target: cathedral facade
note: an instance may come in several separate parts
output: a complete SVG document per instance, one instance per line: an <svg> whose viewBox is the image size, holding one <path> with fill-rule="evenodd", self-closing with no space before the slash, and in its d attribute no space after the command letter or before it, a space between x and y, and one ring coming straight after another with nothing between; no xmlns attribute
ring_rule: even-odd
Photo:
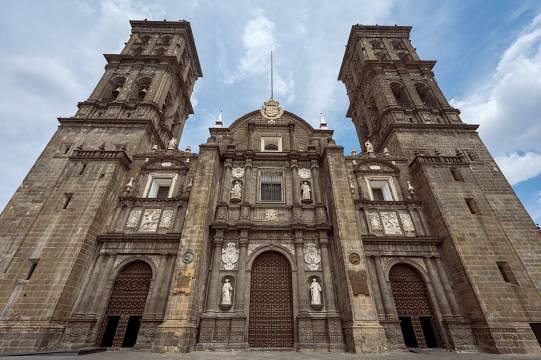
<svg viewBox="0 0 541 360"><path fill-rule="evenodd" d="M411 347L502 353L541 353L541 235L479 137L475 125L462 123L458 110L449 105L433 76L434 61L420 60L409 39L410 27L353 25L338 77L345 85L350 102L347 115L353 121L363 150L346 156L323 119L317 129L272 98L224 128L220 117L197 153L176 147L192 109L189 96L202 72L189 22L131 21L132 33L121 54L106 54L106 71L87 101L80 102L75 116L59 119L60 126L0 217L0 352L15 352L86 347L127 347L156 352L184 352L198 350L284 349L365 353L399 350Z"/></svg>

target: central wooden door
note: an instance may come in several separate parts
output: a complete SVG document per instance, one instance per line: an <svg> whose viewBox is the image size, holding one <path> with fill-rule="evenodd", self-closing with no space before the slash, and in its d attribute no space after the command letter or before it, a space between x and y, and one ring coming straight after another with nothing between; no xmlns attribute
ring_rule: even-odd
<svg viewBox="0 0 541 360"><path fill-rule="evenodd" d="M265 348L274 347L293 347L294 339L291 268L288 259L278 252L264 252L254 260L251 271L249 321L249 346L254 347Z"/></svg>
<svg viewBox="0 0 541 360"><path fill-rule="evenodd" d="M149 265L142 261L135 261L125 266L120 272L115 280L110 298L108 304L100 329L99 335L97 339L97 345L107 347L131 347L135 345L137 338L152 278L152 271Z"/></svg>

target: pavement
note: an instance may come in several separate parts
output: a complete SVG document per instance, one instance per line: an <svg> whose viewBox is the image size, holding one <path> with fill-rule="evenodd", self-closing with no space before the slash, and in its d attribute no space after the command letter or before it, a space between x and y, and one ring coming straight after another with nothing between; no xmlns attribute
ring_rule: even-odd
<svg viewBox="0 0 541 360"><path fill-rule="evenodd" d="M122 360L126 359L133 360L206 360L280 360L284 359L291 360L393 360L466 360L526 360L541 359L541 355L501 355L482 353L456 353L445 351L422 351L415 353L407 351L403 352L394 352L379 354L322 353L275 351L249 351L227 352L223 351L209 352L200 351L188 353L149 353L130 350L118 350L82 355L53 354L45 355L0 357L4 359L21 360L67 360L71 359L86 360Z"/></svg>

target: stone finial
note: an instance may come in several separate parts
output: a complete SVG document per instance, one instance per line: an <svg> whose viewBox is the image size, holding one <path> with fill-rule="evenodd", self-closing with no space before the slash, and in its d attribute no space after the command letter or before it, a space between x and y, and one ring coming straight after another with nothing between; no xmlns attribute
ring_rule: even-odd
<svg viewBox="0 0 541 360"><path fill-rule="evenodd" d="M388 148L385 147L383 150L383 154L386 156L390 156L391 154L388 149Z"/></svg>
<svg viewBox="0 0 541 360"><path fill-rule="evenodd" d="M374 152L374 150L373 146L369 140L368 139L365 143L365 149L366 153L371 154L375 153Z"/></svg>
<svg viewBox="0 0 541 360"><path fill-rule="evenodd" d="M176 141L175 137L172 137L169 141L167 147L168 150L175 150L177 145L177 141Z"/></svg>
<svg viewBox="0 0 541 360"><path fill-rule="evenodd" d="M407 189L410 195L413 197L414 193L415 193L415 189L410 182L411 181L407 181Z"/></svg>
<svg viewBox="0 0 541 360"><path fill-rule="evenodd" d="M353 147L351 151L351 156L356 156L357 154L357 152Z"/></svg>
<svg viewBox="0 0 541 360"><path fill-rule="evenodd" d="M328 127L325 119L323 113L320 113L320 129L326 130L329 129Z"/></svg>
<svg viewBox="0 0 541 360"><path fill-rule="evenodd" d="M133 177L130 177L130 178L129 182L125 185L125 189L126 193L128 193L132 190L134 185L133 184Z"/></svg>
<svg viewBox="0 0 541 360"><path fill-rule="evenodd" d="M223 126L223 111L220 111L220 112L217 117L215 123L215 128L222 128Z"/></svg>
<svg viewBox="0 0 541 360"><path fill-rule="evenodd" d="M191 153L192 149L190 145L189 144L186 148L185 152L187 153Z"/></svg>

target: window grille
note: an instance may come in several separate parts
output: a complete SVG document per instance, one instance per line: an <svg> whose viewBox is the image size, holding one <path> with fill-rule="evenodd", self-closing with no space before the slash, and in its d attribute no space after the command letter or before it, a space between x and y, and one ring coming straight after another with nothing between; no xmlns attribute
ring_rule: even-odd
<svg viewBox="0 0 541 360"><path fill-rule="evenodd" d="M262 174L260 178L260 197L261 201L282 201L282 176L279 172L274 174Z"/></svg>

